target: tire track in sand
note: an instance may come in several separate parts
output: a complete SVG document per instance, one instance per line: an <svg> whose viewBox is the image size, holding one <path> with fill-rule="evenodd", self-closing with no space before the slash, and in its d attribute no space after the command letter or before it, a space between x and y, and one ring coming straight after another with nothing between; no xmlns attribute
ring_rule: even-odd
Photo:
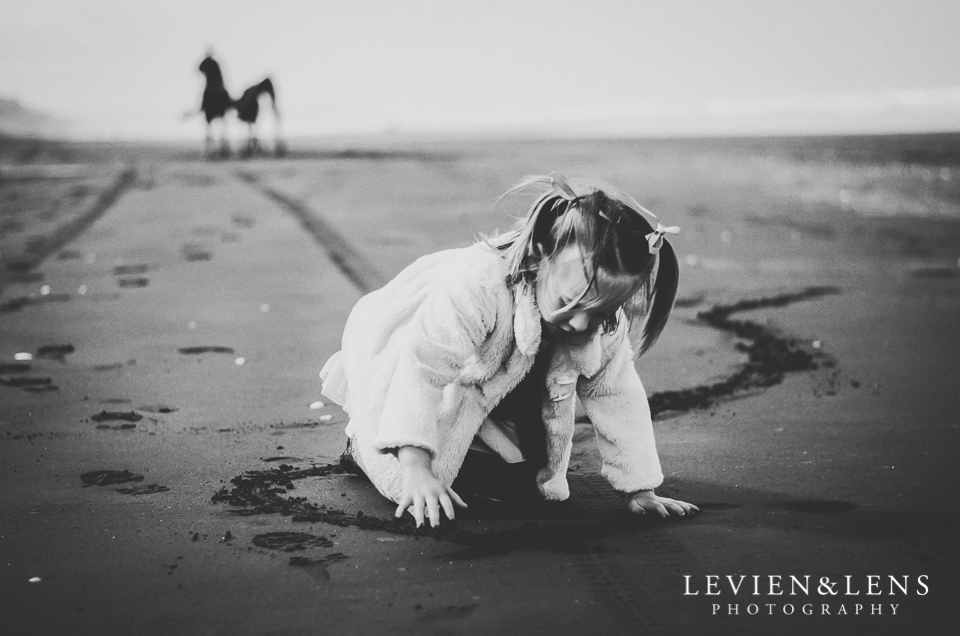
<svg viewBox="0 0 960 636"><path fill-rule="evenodd" d="M383 286L388 281L378 270L365 260L346 238L339 233L317 213L309 208L305 203L282 193L267 185L251 172L238 170L234 174L243 182L254 188L295 216L306 230L324 249L329 257L349 280L364 294L368 293Z"/></svg>

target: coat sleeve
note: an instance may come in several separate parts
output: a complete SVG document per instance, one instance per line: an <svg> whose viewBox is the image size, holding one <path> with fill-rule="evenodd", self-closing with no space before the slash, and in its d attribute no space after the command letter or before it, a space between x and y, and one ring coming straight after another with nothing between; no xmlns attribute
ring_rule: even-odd
<svg viewBox="0 0 960 636"><path fill-rule="evenodd" d="M431 288L415 313L399 349L396 369L389 383L383 409L373 444L378 451L393 453L400 447L409 445L426 449L434 459L439 451L438 414L444 387L458 380L465 361L476 352L495 326L498 305L504 300L495 297L495 292L454 272L445 272Z"/></svg>
<svg viewBox="0 0 960 636"><path fill-rule="evenodd" d="M662 484L663 476L656 448L649 405L644 388L635 368L632 352L625 330L621 328L615 336L620 341L613 345L613 354L594 377L581 379L578 389L580 399L595 428L602 462L601 474L618 490L626 492L651 489Z"/></svg>

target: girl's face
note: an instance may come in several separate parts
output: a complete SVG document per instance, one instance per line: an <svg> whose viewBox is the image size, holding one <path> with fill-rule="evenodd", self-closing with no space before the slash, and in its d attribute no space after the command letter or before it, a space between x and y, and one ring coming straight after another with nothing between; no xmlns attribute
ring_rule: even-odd
<svg viewBox="0 0 960 636"><path fill-rule="evenodd" d="M552 259L545 259L541 262L535 289L536 299L542 319L548 331L556 335L575 336L579 334L593 333L603 322L605 318L622 304L623 300L618 292L626 286L619 284L606 284L598 279L599 290L593 287L584 294L588 284L588 279L584 272L580 249L575 245L564 249ZM627 275L618 275L619 282L632 286L634 277Z"/></svg>

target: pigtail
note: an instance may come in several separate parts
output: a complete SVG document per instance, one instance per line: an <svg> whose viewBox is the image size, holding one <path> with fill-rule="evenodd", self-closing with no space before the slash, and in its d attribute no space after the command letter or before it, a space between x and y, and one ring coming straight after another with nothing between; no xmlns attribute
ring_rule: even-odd
<svg viewBox="0 0 960 636"><path fill-rule="evenodd" d="M672 245L664 239L660 248L655 280L652 292L652 300L643 327L641 334L639 351L637 357L642 356L657 340L662 332L671 313L677 296L679 281L679 262Z"/></svg>
<svg viewBox="0 0 960 636"><path fill-rule="evenodd" d="M558 217L562 216L571 203L566 196L555 188L542 193L529 207L527 214L521 219L513 230L503 237L496 237L497 243L493 244L494 237L484 237L484 242L500 252L507 263L508 270L507 283L513 286L525 281L529 282L535 275L545 246L549 252L553 245L544 245L550 242L550 233ZM531 176L523 179L498 198L497 203L508 195L515 194L529 189L549 187L553 184L553 176Z"/></svg>

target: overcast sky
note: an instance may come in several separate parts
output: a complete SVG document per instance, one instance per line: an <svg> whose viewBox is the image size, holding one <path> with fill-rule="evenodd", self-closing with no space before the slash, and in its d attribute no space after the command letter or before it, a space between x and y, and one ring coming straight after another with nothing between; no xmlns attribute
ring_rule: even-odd
<svg viewBox="0 0 960 636"><path fill-rule="evenodd" d="M236 95L268 74L275 82L288 134L378 131L461 130L535 131L556 134L675 134L960 129L960 3L953 0L446 0L217 0L62 0L0 0L0 94L68 121L74 134L99 137L195 137L200 120L183 121L182 112L198 106L204 82L196 67L209 48L222 65L228 87Z"/></svg>

